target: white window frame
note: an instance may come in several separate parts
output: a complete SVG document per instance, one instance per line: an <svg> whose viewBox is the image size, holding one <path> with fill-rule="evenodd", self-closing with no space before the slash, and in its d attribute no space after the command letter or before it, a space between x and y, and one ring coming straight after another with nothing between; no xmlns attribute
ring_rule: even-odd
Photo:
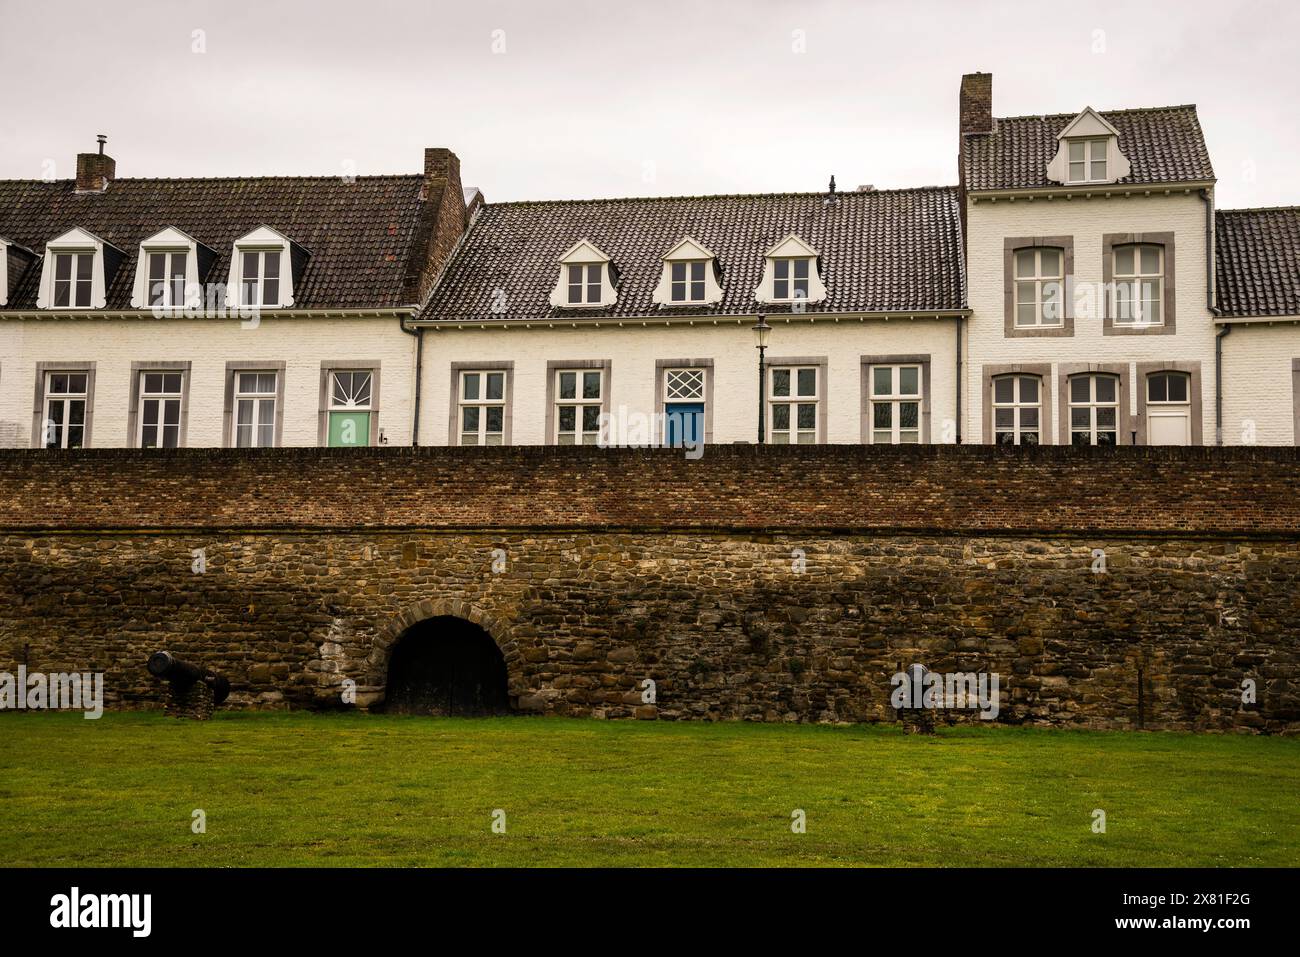
<svg viewBox="0 0 1300 957"><path fill-rule="evenodd" d="M51 308L62 309L92 309L94 301L94 283L96 252L93 248L75 249L52 249ZM60 263L64 260L71 260L69 276L68 280L60 280L58 276ZM65 304L58 304L60 282L68 284L69 301ZM83 261L89 262L89 275L84 278L79 277L80 266ZM83 305L77 302L79 290L84 286L87 302Z"/></svg>
<svg viewBox="0 0 1300 957"><path fill-rule="evenodd" d="M242 369L234 371L231 435L232 448L255 448L274 447L278 445L276 433L280 381L279 376L283 373L274 368L262 369ZM251 403L252 413L249 428L252 442L246 446L240 443L240 430L246 427L240 424L240 407L243 402ZM247 391L243 388L245 376L259 376L268 375L273 378L270 392L260 390ZM271 411L270 420L271 439L269 443L260 442L260 431L267 426L262 420L262 408L269 403Z"/></svg>
<svg viewBox="0 0 1300 957"><path fill-rule="evenodd" d="M772 257L772 302L785 302L808 301L812 287L812 278L816 270L814 260L810 257ZM803 266L805 271L803 277L797 276L799 264ZM781 284L785 283L785 294L782 295Z"/></svg>
<svg viewBox="0 0 1300 957"><path fill-rule="evenodd" d="M1003 444L1002 435L1010 435L1012 445L1042 445L1044 432L1043 390L1045 379L1041 376L1029 373L1007 373L992 377L990 402L992 421L992 436L995 444ZM1010 381L1012 389L1011 401L1003 401L998 399L998 383ZM1035 390L1035 401L1024 401L1023 380L1033 381ZM1012 412L1012 423L1010 427L1000 426L997 421L999 410ZM1024 420L1026 410L1033 410L1036 425L1027 425ZM1030 434L1034 435L1033 441L1025 441L1025 437Z"/></svg>
<svg viewBox="0 0 1300 957"><path fill-rule="evenodd" d="M185 248L146 248L143 253L146 259L145 268L146 295L145 308L180 308L185 306L190 250ZM163 270L164 276L162 280L155 280L152 273L155 257L161 257L164 261ZM160 281L162 285L160 300L155 301L156 287ZM180 263L180 274L176 273L177 257Z"/></svg>
<svg viewBox="0 0 1300 957"><path fill-rule="evenodd" d="M565 278L566 306L597 306L603 303L605 263L575 263L564 263ZM575 289L578 293L578 298L574 300L573 296ZM578 272L578 280L574 280L574 273Z"/></svg>
<svg viewBox="0 0 1300 957"><path fill-rule="evenodd" d="M1075 432L1087 432L1089 438L1088 445L1107 445L1097 439L1101 433L1114 433L1115 441L1110 445L1119 445L1122 439L1120 432L1121 423L1120 404L1124 400L1121 376L1112 373L1090 372L1070 376L1067 381L1067 419L1069 444L1075 445ZM1114 401L1098 401L1097 396L1097 384L1102 378L1114 382ZM1087 401L1076 401L1074 383L1081 380L1087 380L1089 396ZM1102 427L1098 425L1099 413L1103 409L1114 409L1114 422L1111 426ZM1081 409L1088 409L1089 423L1087 427L1075 427L1074 412Z"/></svg>
<svg viewBox="0 0 1300 957"><path fill-rule="evenodd" d="M85 448L90 404L91 374L84 370L46 370L44 374L44 399L42 413L41 447L62 449L75 448ZM75 447L68 444L70 413L74 403L81 403L81 439ZM48 438L55 427L51 410L56 404L62 407L61 424L57 426L59 435L58 443L51 445ZM55 376L68 377L68 391L55 393L52 387ZM71 391L72 377L81 376L82 386L79 391Z"/></svg>
<svg viewBox="0 0 1300 957"><path fill-rule="evenodd" d="M921 444L923 427L923 395L924 383L923 368L921 364L904 362L895 364L883 363L869 364L867 379L869 391L868 402L868 435L870 444ZM904 404L911 404L916 406L916 426L904 429L901 424L901 409ZM914 370L916 377L916 389L914 393L902 391L902 373L903 369ZM890 389L882 394L876 391L876 370L888 370L890 378ZM876 423L877 407L889 409L890 426L880 428ZM903 437L905 433L915 435L910 441L904 442ZM887 433L887 437L882 437L879 433Z"/></svg>
<svg viewBox="0 0 1300 957"><path fill-rule="evenodd" d="M1045 246L1021 248L1013 251L1013 280L1014 284L1013 323L1016 329L1061 328L1065 324L1064 287L1065 250L1059 247ZM1057 269L1050 273L1044 271L1043 256L1044 252L1056 254ZM1023 322L1021 315L1021 306L1032 305L1034 312L1032 322ZM1026 275L1021 274L1021 263L1024 256L1032 257L1032 271ZM1055 307L1056 316L1050 320L1047 314L1049 305ZM1054 298L1045 294L1054 287L1055 291Z"/></svg>
<svg viewBox="0 0 1300 957"><path fill-rule="evenodd" d="M1161 407L1187 407L1190 411L1191 399L1191 374L1185 371L1177 370L1162 370L1149 373L1146 377L1146 405ZM1152 398L1151 389L1153 382L1159 379L1179 379L1184 383L1185 391L1185 398L1178 400ZM1168 396L1168 388L1166 384L1166 396Z"/></svg>
<svg viewBox="0 0 1300 957"><path fill-rule="evenodd" d="M674 305L700 304L706 302L708 297L708 285L707 272L710 261L701 259L691 260L672 260L668 262L669 276L669 302ZM678 299L675 292L680 285L683 290L683 298ZM683 278L679 280L677 276L678 266L683 269ZM698 289L699 295L694 295Z"/></svg>
<svg viewBox="0 0 1300 957"><path fill-rule="evenodd" d="M136 433L136 448L181 448L184 431L184 421L185 369L151 369L139 370L139 385ZM154 426L158 431L158 442L146 447L144 440L146 425L146 412L151 402L158 404L159 418ZM147 385L149 376L173 376L179 379L176 391L149 391ZM176 418L175 427L176 441L172 446L165 445L165 432L174 426L166 424L166 411L171 402L175 402Z"/></svg>
<svg viewBox="0 0 1300 957"><path fill-rule="evenodd" d="M1109 166L1108 159L1109 137L1070 139L1066 144L1067 182L1072 184L1079 183L1102 183L1109 182L1108 172ZM1075 147L1080 147L1082 159L1074 159ZM1101 163L1101 176L1093 175L1097 163ZM1081 167L1083 175L1075 176L1075 166Z"/></svg>
<svg viewBox="0 0 1300 957"><path fill-rule="evenodd" d="M461 445L505 445L509 369L463 369L458 371L458 399L456 417L456 444ZM494 432L487 429L488 409L500 409L500 428ZM487 382L494 376L499 376L501 380L500 397L488 398ZM473 430L468 430L465 425L466 410L477 410L477 427ZM477 397L468 399L467 380L471 377L477 377ZM474 441L466 441L467 436L472 436Z"/></svg>
<svg viewBox="0 0 1300 957"><path fill-rule="evenodd" d="M772 444L817 444L819 440L819 426L822 399L821 370L819 366L800 364L778 364L769 366L766 392L768 405L767 426L767 440ZM789 393L783 396L777 394L775 385L778 372L789 372ZM799 406L813 406L813 423L810 427L798 425ZM812 394L800 392L800 375L803 371L811 373L813 386ZM777 426L777 408L785 408L787 412L787 424L783 429Z"/></svg>
<svg viewBox="0 0 1300 957"><path fill-rule="evenodd" d="M285 286L285 268L288 257L283 247L247 246L238 246L237 250L238 262L238 305L263 308L280 306L284 300ZM275 255L277 263L276 287L274 301L270 301L266 296L266 283L270 280L266 273L267 256ZM257 273L255 278L249 277L245 270L248 256L256 256ZM250 288L256 290L255 301L249 301L248 292Z"/></svg>
<svg viewBox="0 0 1300 957"><path fill-rule="evenodd" d="M601 430L598 422L593 430L586 426L586 409L595 408L598 420L604 409L605 391L609 387L604 368L566 368L555 368L553 381L554 395L554 430L551 440L558 445L599 445ZM575 376L574 398L563 398L563 378L566 374ZM599 391L595 397L588 397L583 394L589 376L598 376ZM562 422L564 408L574 407L574 430L565 431ZM567 435L569 441L564 440Z"/></svg>
<svg viewBox="0 0 1300 957"><path fill-rule="evenodd" d="M1164 325L1165 316L1164 290L1165 274L1165 250L1162 245L1151 243L1127 243L1112 247L1112 322L1114 326L1145 328ZM1154 250L1157 258L1155 272L1146 272L1142 263L1143 251ZM1120 254L1131 250L1133 257L1133 270L1129 272L1120 272ZM1154 296L1150 298L1138 295L1148 284L1154 291ZM1130 316L1123 316L1126 309L1122 303L1135 305ZM1153 319L1147 314L1151 311L1159 312L1159 319ZM1121 291L1128 289L1127 297L1121 297ZM1153 311L1148 303L1154 303L1156 307Z"/></svg>

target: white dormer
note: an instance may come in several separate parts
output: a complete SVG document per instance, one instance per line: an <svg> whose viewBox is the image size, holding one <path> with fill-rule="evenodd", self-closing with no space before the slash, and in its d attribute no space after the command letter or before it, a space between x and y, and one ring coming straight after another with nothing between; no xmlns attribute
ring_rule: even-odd
<svg viewBox="0 0 1300 957"><path fill-rule="evenodd" d="M683 239L663 256L664 267L660 281L653 294L653 301L661 306L713 305L721 302L722 297L715 254L702 244L688 236Z"/></svg>
<svg viewBox="0 0 1300 957"><path fill-rule="evenodd" d="M294 305L293 272L293 253L301 248L279 232L265 225L234 241L225 304L229 307L285 308Z"/></svg>
<svg viewBox="0 0 1300 957"><path fill-rule="evenodd" d="M131 305L138 309L152 308L175 309L186 307L199 307L203 304L202 285L203 277L215 256L213 251L179 229L168 227L141 242L134 279Z"/></svg>
<svg viewBox="0 0 1300 957"><path fill-rule="evenodd" d="M8 268L9 248L11 244L4 238L0 236L0 307L8 305L9 281Z"/></svg>
<svg viewBox="0 0 1300 957"><path fill-rule="evenodd" d="M551 306L566 308L594 308L611 306L616 302L617 294L614 286L613 267L609 256L588 240L584 239L571 246L559 259L559 276L549 299Z"/></svg>
<svg viewBox="0 0 1300 957"><path fill-rule="evenodd" d="M766 304L787 303L814 303L826 300L826 290L819 273L819 253L792 233L766 253L763 277L755 292L755 301Z"/></svg>
<svg viewBox="0 0 1300 957"><path fill-rule="evenodd" d="M101 309L105 307L107 285L125 256L120 250L83 229L75 228L46 243L36 307L44 309Z"/></svg>
<svg viewBox="0 0 1300 957"><path fill-rule="evenodd" d="M1108 184L1127 177L1131 171L1131 164L1119 149L1117 129L1091 107L1087 107L1058 134L1058 151L1047 167L1046 175L1049 180L1067 185Z"/></svg>

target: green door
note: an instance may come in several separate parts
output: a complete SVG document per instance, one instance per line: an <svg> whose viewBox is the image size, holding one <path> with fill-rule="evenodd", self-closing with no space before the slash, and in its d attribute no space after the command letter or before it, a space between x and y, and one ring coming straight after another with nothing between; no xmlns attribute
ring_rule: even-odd
<svg viewBox="0 0 1300 957"><path fill-rule="evenodd" d="M337 411L330 413L328 443L329 447L369 446L369 431L370 413L365 411L351 412Z"/></svg>

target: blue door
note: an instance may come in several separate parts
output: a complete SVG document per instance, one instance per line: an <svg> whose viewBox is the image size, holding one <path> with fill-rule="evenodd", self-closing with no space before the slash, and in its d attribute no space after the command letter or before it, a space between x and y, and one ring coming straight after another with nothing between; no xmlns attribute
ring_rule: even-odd
<svg viewBox="0 0 1300 957"><path fill-rule="evenodd" d="M665 445L672 447L679 447L687 445L696 446L702 445L704 441L704 404L697 402L665 403Z"/></svg>

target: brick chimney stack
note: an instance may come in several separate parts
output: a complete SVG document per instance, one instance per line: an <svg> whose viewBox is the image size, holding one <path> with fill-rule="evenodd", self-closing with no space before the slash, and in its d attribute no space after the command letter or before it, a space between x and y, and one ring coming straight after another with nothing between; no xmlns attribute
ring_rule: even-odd
<svg viewBox="0 0 1300 957"><path fill-rule="evenodd" d="M421 302L426 297L468 225L469 218L461 181L459 157L448 148L427 148L425 152L422 196L424 207L420 216L418 243L423 247L423 255L413 256L407 277L408 301Z"/></svg>
<svg viewBox="0 0 1300 957"><path fill-rule="evenodd" d="M115 161L103 152L107 136L101 133L97 137L99 147L97 153L77 153L76 191L81 192L103 192L115 178Z"/></svg>
<svg viewBox="0 0 1300 957"><path fill-rule="evenodd" d="M992 91L993 78L991 73L973 73L962 76L959 101L960 119L960 132L963 136L973 134L987 134L993 132Z"/></svg>

